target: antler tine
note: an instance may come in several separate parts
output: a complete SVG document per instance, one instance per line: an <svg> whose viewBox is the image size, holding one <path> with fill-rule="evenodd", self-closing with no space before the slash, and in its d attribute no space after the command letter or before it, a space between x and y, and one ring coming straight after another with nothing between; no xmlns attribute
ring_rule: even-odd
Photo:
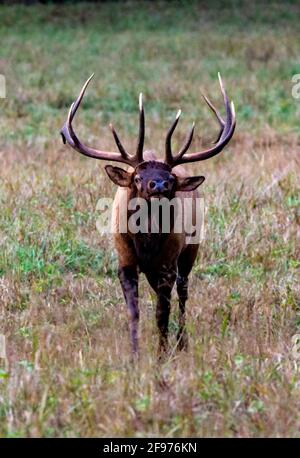
<svg viewBox="0 0 300 458"><path fill-rule="evenodd" d="M221 128L223 128L225 125L225 123L223 119L218 111L209 99L203 93L202 95L207 104L214 113L217 118Z"/></svg>
<svg viewBox="0 0 300 458"><path fill-rule="evenodd" d="M112 123L110 123L109 126L111 130L116 144L123 158L128 159L132 158L131 157L126 151L122 144L116 131Z"/></svg>
<svg viewBox="0 0 300 458"><path fill-rule="evenodd" d="M71 147L83 155L97 159L120 162L134 167L139 163L139 159L137 155L133 156L128 154L122 144L115 130L111 124L111 128L115 141L120 152L115 152L103 151L92 148L85 145L81 142L75 133L72 124L73 119L79 107L85 93L86 89L94 74L93 73L83 86L78 97L71 105L66 122L60 132L64 143L68 143Z"/></svg>
<svg viewBox="0 0 300 458"><path fill-rule="evenodd" d="M143 150L144 146L145 130L145 117L143 105L143 95L144 94L140 93L139 98L139 133L137 147L136 151L136 155L138 163L144 162L143 161Z"/></svg>
<svg viewBox="0 0 300 458"><path fill-rule="evenodd" d="M222 117L218 111L209 99L203 94L202 95L203 97L210 109L212 110L216 117L220 125L220 130L218 135L215 141L211 142L215 144L217 144L223 132L225 125L225 123Z"/></svg>
<svg viewBox="0 0 300 458"><path fill-rule="evenodd" d="M172 153L171 141L172 137L172 136L177 125L181 114L181 110L178 110L176 117L172 124L167 133L165 145L165 162L171 166L174 160Z"/></svg>
<svg viewBox="0 0 300 458"><path fill-rule="evenodd" d="M78 140L74 131L71 124L84 95L87 87L94 75L94 72L88 79L83 86L78 97L77 98L71 105L70 109L68 113L67 121L61 130L61 132L62 138L64 143L68 142L72 147L76 146L76 143L78 143Z"/></svg>
<svg viewBox="0 0 300 458"><path fill-rule="evenodd" d="M231 111L231 105L227 96L222 79L219 71L218 73L218 77L221 90L223 97L224 103L226 110L226 115L227 119L229 122L228 123L224 125L224 129L222 133L220 138L225 135L230 128L233 115L233 114Z"/></svg>
<svg viewBox="0 0 300 458"><path fill-rule="evenodd" d="M189 148L191 144L192 143L195 126L195 122L194 124L193 122L192 127L188 135L184 144L175 158L174 157L175 162L176 162L182 158L182 157Z"/></svg>
<svg viewBox="0 0 300 458"><path fill-rule="evenodd" d="M185 155L182 151L174 158L172 163L168 162L173 168L176 165L188 162L193 162L205 160L216 155L221 152L228 143L232 137L235 129L236 123L235 111L233 102L230 103L227 96L220 74L218 73L219 82L224 101L226 112L226 119L224 120L214 106L209 100L208 98L204 96L206 102L211 109L214 113L221 127L221 131L215 144L212 148L203 151Z"/></svg>
<svg viewBox="0 0 300 458"><path fill-rule="evenodd" d="M82 88L78 97L74 103L72 104L73 108L72 108L70 117L69 122L72 122L73 119L81 102L87 88L91 80L94 76L94 73L92 73L92 74L88 79Z"/></svg>

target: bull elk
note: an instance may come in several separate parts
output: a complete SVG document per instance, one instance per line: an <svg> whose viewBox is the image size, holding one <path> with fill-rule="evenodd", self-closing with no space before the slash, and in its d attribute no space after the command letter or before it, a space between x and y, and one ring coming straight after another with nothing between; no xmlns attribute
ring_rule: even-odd
<svg viewBox="0 0 300 458"><path fill-rule="evenodd" d="M78 97L71 106L67 120L61 131L63 141L80 153L91 158L124 163L131 167L127 170L110 165L105 166L108 177L119 187L114 200L112 217L115 228L114 240L119 262L118 274L130 317L130 328L132 351L136 354L138 350L138 325L139 317L138 294L138 273L143 272L157 296L156 318L159 332L159 351L163 352L167 349L171 291L176 281L179 303L179 314L178 347L182 349L187 347L187 336L185 328L185 306L188 296L188 277L196 258L199 243L190 244L186 242L186 234L183 228L182 233L175 233L172 226L169 233L133 233L128 230L125 234L119 230L120 210L131 199L135 197L143 198L149 203L154 198L171 200L175 196L182 200L188 197L195 201L198 194L197 188L202 184L205 178L201 176L189 177L180 165L184 163L188 163L206 160L220 153L233 136L236 122L233 102L229 102L220 75L219 82L224 101L226 115L224 119L207 97L203 97L216 117L221 128L218 137L212 148L186 155L193 139L194 123L179 153L174 155L172 151L171 140L179 119L181 112L179 111L166 136L164 161L157 160L153 152L144 152L145 122L142 94L139 99L139 134L135 154L129 154L122 144L114 127L110 125L118 152L101 151L87 146L80 141L73 128L72 122L93 74L85 83ZM192 211L196 212L195 205Z"/></svg>

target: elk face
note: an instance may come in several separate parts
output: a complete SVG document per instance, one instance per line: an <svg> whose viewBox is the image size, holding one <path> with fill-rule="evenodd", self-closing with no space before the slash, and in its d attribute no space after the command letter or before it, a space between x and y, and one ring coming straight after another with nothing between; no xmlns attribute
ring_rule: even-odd
<svg viewBox="0 0 300 458"><path fill-rule="evenodd" d="M108 166L105 167L107 173L109 177L116 185L121 186L129 187L132 189L134 196L148 200L152 197L156 197L158 198L163 197L170 198L174 196L176 188L176 178L172 173L171 168L167 165L161 162L155 161L146 161L138 165L133 173L128 172L118 167Z"/></svg>
<svg viewBox="0 0 300 458"><path fill-rule="evenodd" d="M136 172L134 178L134 185L137 191L138 196L148 200L152 197L164 197L171 198L175 192L175 178L171 171L170 167L163 163L155 161L149 161L141 164L136 168Z"/></svg>
<svg viewBox="0 0 300 458"><path fill-rule="evenodd" d="M116 185L131 188L135 197L139 197L149 201L152 197L159 198L165 198L172 199L175 195L175 191L191 191L197 188L204 181L205 177L200 176L181 178L177 177L172 171L171 167L164 163L156 161L145 161L136 167L135 171L132 173L126 171L118 167L114 167L109 165L105 167L107 173L109 177Z"/></svg>

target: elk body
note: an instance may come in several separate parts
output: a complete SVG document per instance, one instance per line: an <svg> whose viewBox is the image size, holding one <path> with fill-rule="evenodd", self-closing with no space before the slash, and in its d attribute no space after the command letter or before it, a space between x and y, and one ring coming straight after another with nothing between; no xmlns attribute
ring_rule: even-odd
<svg viewBox="0 0 300 458"><path fill-rule="evenodd" d="M220 85L227 115L224 120L211 102L205 97L205 101L214 113L220 125L220 133L213 147L203 151L190 154L186 153L192 141L194 130L193 125L182 148L175 156L172 152L171 139L179 119L180 110L166 136L165 161L158 160L153 152L144 152L145 120L141 94L140 97L139 133L136 152L133 156L125 150L114 128L110 126L119 152L100 151L84 145L78 138L73 129L72 122L91 77L87 80L75 102L71 106L67 120L61 132L64 141L77 151L92 158L124 163L130 166L129 170L109 165L105 167L108 176L119 188L114 199L113 212L114 240L119 262L118 274L130 317L130 328L132 351L138 353L138 333L139 311L138 283L139 273L143 272L157 296L156 316L159 333L159 351L166 351L168 343L168 328L171 293L175 282L179 300L179 325L177 338L179 349L187 346L187 337L185 327L185 306L188 296L188 278L196 258L199 243L187 243L188 234L184 228L179 232L174 230L174 221L172 217L169 233L162 232L160 225L157 232L121 232L120 227L121 208L127 207L127 220L131 213L127 206L129 201L135 198L143 199L149 207L153 199L172 201L176 197L182 203L187 197L192 201L191 214L194 223L197 211L196 200L198 193L197 189L206 179L202 176L189 177L180 164L205 160L221 152L233 135L235 127L235 117L234 106L228 99L219 74Z"/></svg>

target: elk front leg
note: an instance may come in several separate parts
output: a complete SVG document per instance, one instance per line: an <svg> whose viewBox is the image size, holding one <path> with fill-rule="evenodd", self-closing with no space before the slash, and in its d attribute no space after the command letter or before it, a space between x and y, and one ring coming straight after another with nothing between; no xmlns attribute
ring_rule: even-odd
<svg viewBox="0 0 300 458"><path fill-rule="evenodd" d="M159 333L159 353L162 353L166 351L168 347L168 329L170 310L170 305L171 293L176 277L176 271L177 270L173 269L166 272L160 272L157 283L157 297L158 299L157 304L156 317Z"/></svg>
<svg viewBox="0 0 300 458"><path fill-rule="evenodd" d="M130 319L130 326L131 344L133 353L136 354L138 353L138 323L139 319L138 298L138 274L137 267L126 266L124 267L119 267L118 274L129 313Z"/></svg>

